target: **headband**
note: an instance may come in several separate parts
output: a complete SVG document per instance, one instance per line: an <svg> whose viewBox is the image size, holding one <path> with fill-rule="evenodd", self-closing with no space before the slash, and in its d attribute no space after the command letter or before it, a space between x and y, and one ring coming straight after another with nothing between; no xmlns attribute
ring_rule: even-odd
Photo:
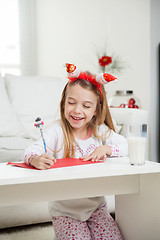
<svg viewBox="0 0 160 240"><path fill-rule="evenodd" d="M106 84L113 81L117 81L117 78L113 76L110 74L106 73L102 73L95 75L89 74L86 72L80 72L80 71L76 66L72 64L66 63L65 65L68 76L69 82L74 82L78 79L82 79L91 82L101 93L101 97L102 95L102 90L101 88L102 84Z"/></svg>

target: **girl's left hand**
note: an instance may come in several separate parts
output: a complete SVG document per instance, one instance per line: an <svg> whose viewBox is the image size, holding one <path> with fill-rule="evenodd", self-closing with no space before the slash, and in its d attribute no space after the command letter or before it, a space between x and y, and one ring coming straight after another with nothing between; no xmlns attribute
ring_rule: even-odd
<svg viewBox="0 0 160 240"><path fill-rule="evenodd" d="M112 153L112 152L111 148L107 145L104 145L97 147L92 153L86 156L81 157L78 159L83 159L83 161L89 161L96 162L100 160L104 160L105 161L107 157L107 155L111 155Z"/></svg>

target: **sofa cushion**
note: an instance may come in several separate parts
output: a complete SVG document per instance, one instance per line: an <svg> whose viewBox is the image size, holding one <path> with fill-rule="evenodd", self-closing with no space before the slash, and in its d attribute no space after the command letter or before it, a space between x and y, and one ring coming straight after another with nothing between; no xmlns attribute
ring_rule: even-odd
<svg viewBox="0 0 160 240"><path fill-rule="evenodd" d="M0 136L5 136L5 137L9 136L13 136L17 135L20 136L24 135L24 130L15 113L12 108L8 98L3 78L2 78L0 74L0 114L1 112L0 121Z"/></svg>
<svg viewBox="0 0 160 240"><path fill-rule="evenodd" d="M2 228L6 228L18 226L23 226L28 224L29 225L43 222L47 222L51 221L51 217L49 216L48 209L48 202L39 202L41 203L36 202L36 203L25 204L21 205L9 206L1 206L0 208L1 216L4 216L0 218L0 229ZM9 238L5 239L7 240Z"/></svg>
<svg viewBox="0 0 160 240"><path fill-rule="evenodd" d="M8 162L10 161L14 162L23 161L23 155L24 151L29 145L33 143L34 140L33 139L29 139L21 137L0 137L0 163L3 162Z"/></svg>
<svg viewBox="0 0 160 240"><path fill-rule="evenodd" d="M25 76L15 76L10 74L6 74L5 79L5 83L10 102L21 123L24 127L27 133L25 137L30 137L36 139L40 137L40 132L34 126L34 122L37 117L41 117L44 122L46 127L59 117L59 104L61 96L62 90L66 82L62 81L58 78L52 77Z"/></svg>
<svg viewBox="0 0 160 240"><path fill-rule="evenodd" d="M35 202L37 203L26 204L11 206L4 206L0 207L1 216L3 216L4 217L0 218L0 229L2 228L6 228L30 224L34 224L43 222L47 222L51 221L51 216L49 215L48 208L48 202ZM115 198L113 195L105 196L107 203L108 212L113 213L115 212Z"/></svg>

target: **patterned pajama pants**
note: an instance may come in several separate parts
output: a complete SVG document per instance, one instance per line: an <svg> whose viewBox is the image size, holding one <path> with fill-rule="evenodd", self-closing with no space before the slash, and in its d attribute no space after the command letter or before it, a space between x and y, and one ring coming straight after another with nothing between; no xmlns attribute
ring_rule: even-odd
<svg viewBox="0 0 160 240"><path fill-rule="evenodd" d="M123 238L118 227L116 223L107 210L107 206L105 205L94 212L88 220L83 222L77 220L69 217L54 217L52 218L53 226L57 239L58 240L123 240Z"/></svg>

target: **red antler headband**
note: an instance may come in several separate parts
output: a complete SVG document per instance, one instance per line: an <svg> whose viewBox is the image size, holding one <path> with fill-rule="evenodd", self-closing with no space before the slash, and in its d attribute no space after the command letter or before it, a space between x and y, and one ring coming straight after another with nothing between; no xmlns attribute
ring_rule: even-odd
<svg viewBox="0 0 160 240"><path fill-rule="evenodd" d="M102 96L102 92L101 88L102 84L105 84L114 81L118 80L117 79L117 78L107 73L101 73L97 75L88 74L85 72L80 72L78 68L75 65L67 63L65 65L67 73L68 73L68 78L70 82L73 82L77 80L78 79L83 79L92 83L101 93Z"/></svg>

